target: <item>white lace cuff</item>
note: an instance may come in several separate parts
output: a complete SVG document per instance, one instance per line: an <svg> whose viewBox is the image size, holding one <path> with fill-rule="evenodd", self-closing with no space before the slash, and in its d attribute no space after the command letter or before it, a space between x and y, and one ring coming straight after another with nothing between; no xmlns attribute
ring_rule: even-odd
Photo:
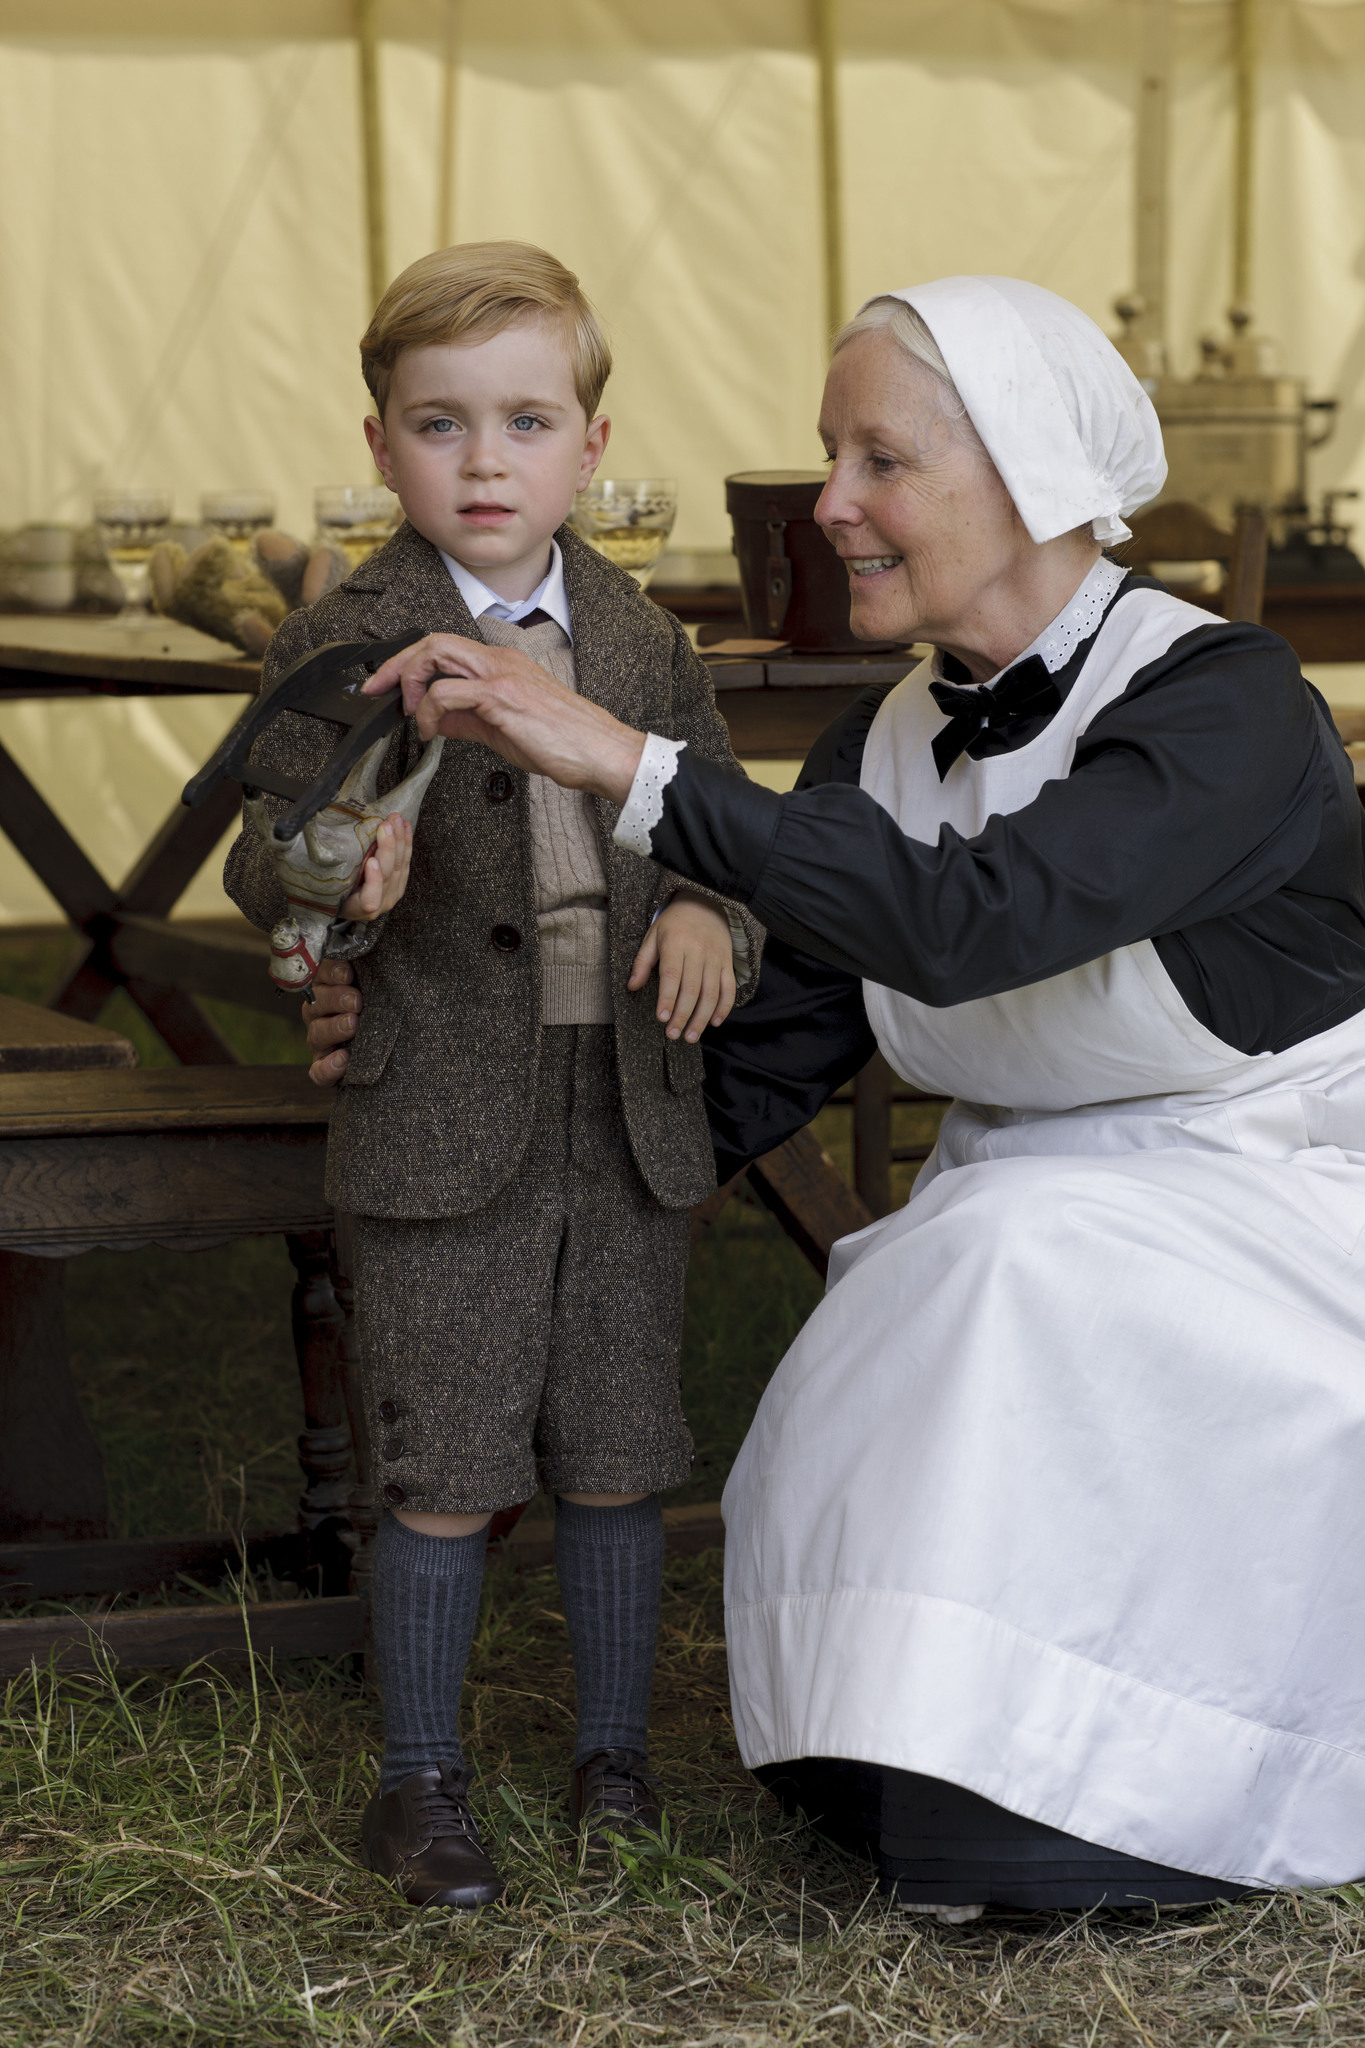
<svg viewBox="0 0 1365 2048"><path fill-rule="evenodd" d="M613 834L613 842L643 858L651 857L651 833L662 817L664 789L677 773L678 759L687 742L670 740L651 733L647 737L636 773Z"/></svg>

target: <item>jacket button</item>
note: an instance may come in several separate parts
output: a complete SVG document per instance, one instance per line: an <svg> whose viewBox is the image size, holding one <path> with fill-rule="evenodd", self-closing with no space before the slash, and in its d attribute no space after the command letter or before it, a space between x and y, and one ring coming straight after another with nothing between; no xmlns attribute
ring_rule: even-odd
<svg viewBox="0 0 1365 2048"><path fill-rule="evenodd" d="M493 803L500 804L509 800L515 794L515 787L512 776L505 771L493 771L488 777L485 786L487 799Z"/></svg>
<svg viewBox="0 0 1365 2048"><path fill-rule="evenodd" d="M492 945L499 951L511 953L519 949L522 943L521 934L516 927L506 924L500 924L493 927L490 936Z"/></svg>
<svg viewBox="0 0 1365 2048"><path fill-rule="evenodd" d="M394 1506L401 1505L406 1499L406 1491L402 1486L395 1483L389 1483L383 1489L385 1501Z"/></svg>
<svg viewBox="0 0 1365 2048"><path fill-rule="evenodd" d="M399 1412L397 1404L392 1400L385 1400L380 1403L378 1411L380 1419L387 1424L391 1424L397 1420Z"/></svg>
<svg viewBox="0 0 1365 2048"><path fill-rule="evenodd" d="M381 1454L387 1460L395 1460L403 1456L405 1451L405 1444L401 1438L391 1437L384 1441L381 1448Z"/></svg>

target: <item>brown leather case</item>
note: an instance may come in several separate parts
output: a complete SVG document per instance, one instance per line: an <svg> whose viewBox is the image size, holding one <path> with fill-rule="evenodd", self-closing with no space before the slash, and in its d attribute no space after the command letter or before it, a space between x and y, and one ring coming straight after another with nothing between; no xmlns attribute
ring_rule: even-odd
<svg viewBox="0 0 1365 2048"><path fill-rule="evenodd" d="M822 472L778 470L739 473L726 478L727 509L731 517L747 628L751 635L788 641L796 651L868 651L869 643L854 638L849 627L849 596L845 566L814 521L814 508L826 478Z"/></svg>

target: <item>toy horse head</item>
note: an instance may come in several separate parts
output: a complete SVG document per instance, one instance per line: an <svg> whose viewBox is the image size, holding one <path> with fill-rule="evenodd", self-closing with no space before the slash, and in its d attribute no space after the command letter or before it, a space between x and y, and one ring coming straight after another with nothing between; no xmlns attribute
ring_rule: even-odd
<svg viewBox="0 0 1365 2048"><path fill-rule="evenodd" d="M377 792L378 771L390 740L404 720L399 692L371 698L362 694L365 666L376 667L423 636L420 627L387 642L334 642L308 653L284 672L268 693L251 705L182 794L185 804L197 807L217 783L229 777L244 785L247 812L270 853L290 908L271 936L271 977L280 989L305 990L315 978L330 923L357 882L383 820L396 812L415 825L423 795L435 772L445 742L438 737L427 745L415 770L399 786L381 797ZM284 712L298 712L343 728L342 734L311 786L249 759L253 743ZM272 821L261 792L286 797L290 808ZM345 683L345 674L358 671L358 679Z"/></svg>
<svg viewBox="0 0 1365 2048"><path fill-rule="evenodd" d="M383 821L396 813L415 825L423 797L439 762L444 742L439 736L427 745L417 766L404 781L380 798L376 793L378 771L389 742L387 735L376 742L347 777L337 795L303 824L291 839L281 840L261 794L247 798L245 809L269 853L290 910L271 932L270 977L280 989L302 991L311 985L324 951L327 932L339 909L356 886Z"/></svg>

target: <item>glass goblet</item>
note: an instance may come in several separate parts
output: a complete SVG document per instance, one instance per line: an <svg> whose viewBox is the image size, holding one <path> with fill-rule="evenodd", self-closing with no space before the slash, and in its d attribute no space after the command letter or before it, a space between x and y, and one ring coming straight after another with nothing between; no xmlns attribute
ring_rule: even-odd
<svg viewBox="0 0 1365 2048"><path fill-rule="evenodd" d="M350 569L355 569L391 538L398 525L399 510L396 499L383 484L363 487L345 486L318 487L313 493L318 542L337 546L345 556Z"/></svg>
<svg viewBox="0 0 1365 2048"><path fill-rule="evenodd" d="M662 478L595 478L578 497L571 518L577 532L603 555L627 572L642 589L650 582L674 524L677 512L677 486L675 480Z"/></svg>
<svg viewBox="0 0 1365 2048"><path fill-rule="evenodd" d="M248 553L253 535L270 527L276 515L276 499L274 494L263 490L218 490L203 493L200 502L201 524L209 533L226 538L239 553Z"/></svg>
<svg viewBox="0 0 1365 2048"><path fill-rule="evenodd" d="M163 491L124 488L98 491L94 499L95 522L108 560L123 590L124 604L115 623L125 626L138 626L148 619L148 564L154 546L165 537L171 517L171 494Z"/></svg>

